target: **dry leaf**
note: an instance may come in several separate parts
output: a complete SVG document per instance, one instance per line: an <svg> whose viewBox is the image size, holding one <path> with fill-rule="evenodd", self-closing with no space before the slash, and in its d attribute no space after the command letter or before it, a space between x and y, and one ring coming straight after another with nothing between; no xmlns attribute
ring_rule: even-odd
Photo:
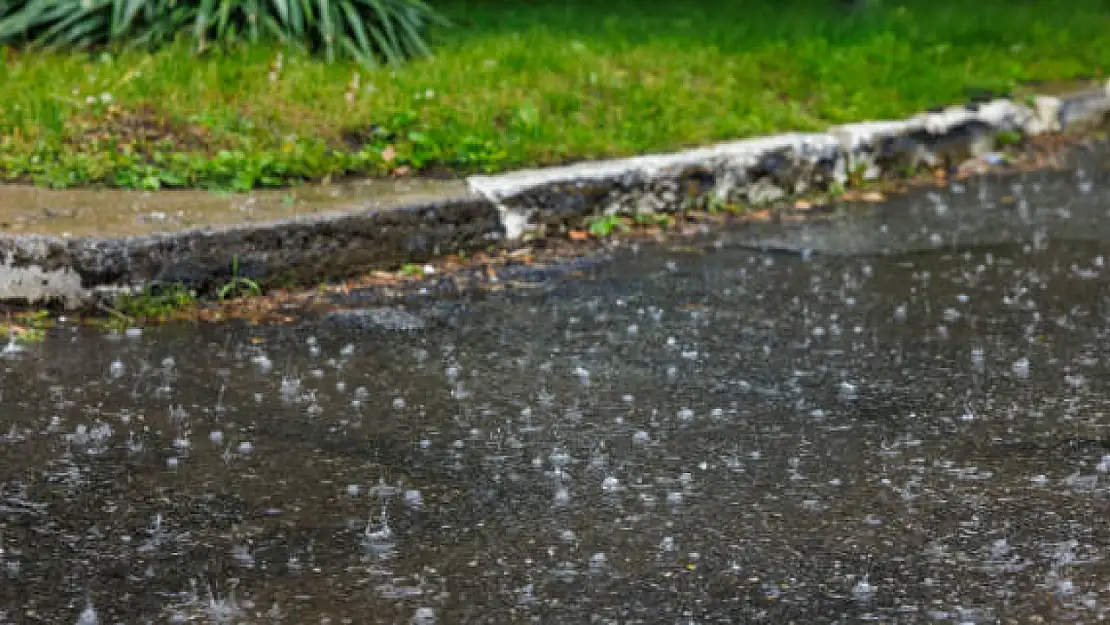
<svg viewBox="0 0 1110 625"><path fill-rule="evenodd" d="M411 168L408 166L402 166L395 168L392 172L392 174L397 177L408 177L411 173Z"/></svg>
<svg viewBox="0 0 1110 625"><path fill-rule="evenodd" d="M573 241L583 241L589 239L589 232L582 230L569 230L568 233L568 238Z"/></svg>
<svg viewBox="0 0 1110 625"><path fill-rule="evenodd" d="M393 161L396 156L396 151L394 146L390 145L383 149L381 153L381 157L385 163L389 163Z"/></svg>
<svg viewBox="0 0 1110 625"><path fill-rule="evenodd" d="M877 191L868 191L863 193L860 197L863 201L870 202L881 202L885 200L885 196L881 193Z"/></svg>
<svg viewBox="0 0 1110 625"><path fill-rule="evenodd" d="M799 210L810 210L813 206L811 202L804 200L798 200L794 205L794 209Z"/></svg>

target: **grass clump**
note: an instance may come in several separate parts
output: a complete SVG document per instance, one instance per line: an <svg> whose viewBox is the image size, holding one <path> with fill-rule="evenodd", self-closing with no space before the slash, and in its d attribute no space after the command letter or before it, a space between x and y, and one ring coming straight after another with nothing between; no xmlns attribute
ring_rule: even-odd
<svg viewBox="0 0 1110 625"><path fill-rule="evenodd" d="M436 54L398 66L370 68L352 58L331 63L309 53L265 43L220 47L198 57L187 40L150 53L110 46L95 53L5 51L0 78L0 178L57 186L96 184L146 188L194 186L245 189L354 175L396 176L482 172L676 149L726 139L793 130L819 130L830 124L874 118L896 118L977 95L1011 93L1024 84L1101 77L1110 60L1110 17L1103 0L1073 0L1064 11L1056 0L944 0L885 2L849 12L831 0L708 0L696 3L644 0L521 2L517 0L442 0L434 4L455 26L431 29L427 40Z"/></svg>
<svg viewBox="0 0 1110 625"><path fill-rule="evenodd" d="M55 325L48 310L21 312L13 315L9 315L6 321L0 323L0 332L9 337L9 341L19 344L24 345L42 342L46 337L46 331Z"/></svg>
<svg viewBox="0 0 1110 625"><path fill-rule="evenodd" d="M109 325L124 327L129 327L145 323L158 323L186 317L198 306L197 294L181 283L165 285L153 285L136 294L123 294L117 297L112 307L107 310Z"/></svg>

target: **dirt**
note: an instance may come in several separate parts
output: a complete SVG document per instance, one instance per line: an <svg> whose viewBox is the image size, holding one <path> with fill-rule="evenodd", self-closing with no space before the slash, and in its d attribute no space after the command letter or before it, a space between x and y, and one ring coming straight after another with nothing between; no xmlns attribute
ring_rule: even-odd
<svg viewBox="0 0 1110 625"><path fill-rule="evenodd" d="M142 154L150 155L157 151L210 153L216 147L209 132L199 125L176 119L160 114L152 108L144 107L134 110L125 110L112 105L103 114L75 119L75 130L68 139L69 143L79 147L86 147L91 144L112 142L121 147L126 146Z"/></svg>

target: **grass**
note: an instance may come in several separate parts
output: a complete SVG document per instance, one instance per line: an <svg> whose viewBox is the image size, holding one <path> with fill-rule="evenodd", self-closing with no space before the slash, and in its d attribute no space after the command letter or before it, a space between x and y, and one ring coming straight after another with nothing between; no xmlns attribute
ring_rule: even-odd
<svg viewBox="0 0 1110 625"><path fill-rule="evenodd" d="M167 321L188 313L198 305L197 294L179 283L148 288L139 293L119 295L111 308L107 309L109 325L121 329L143 323Z"/></svg>
<svg viewBox="0 0 1110 625"><path fill-rule="evenodd" d="M815 130L832 123L904 116L932 106L965 100L971 92L1008 93L1024 83L1103 76L1110 63L1110 11L1103 0L1072 0L1063 11L1058 0L884 0L880 8L850 14L835 0L706 0L694 3L653 0L586 1L440 0L435 4L456 26L430 33L435 56L397 68L368 71L353 64L329 64L273 48L250 47L193 58L184 46L149 55L136 52L23 54L5 49L0 74L0 177L55 186L102 184L130 187L197 186L242 189L356 174L373 176L480 172L674 149L719 140L791 130Z"/></svg>

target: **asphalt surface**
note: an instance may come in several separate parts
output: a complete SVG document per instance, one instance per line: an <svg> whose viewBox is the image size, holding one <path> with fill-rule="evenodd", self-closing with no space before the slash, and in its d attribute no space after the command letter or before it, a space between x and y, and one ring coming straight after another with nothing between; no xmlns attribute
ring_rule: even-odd
<svg viewBox="0 0 1110 625"><path fill-rule="evenodd" d="M40 345L5 352L0 388L0 621L32 623L573 623L1094 622L1110 615L1110 443L1108 247L1110 181L1096 153L1071 171L977 180L863 209L827 224L738 231L679 248L645 246L581 277L556 277L534 288L266 327L181 325L116 336L62 325Z"/></svg>

